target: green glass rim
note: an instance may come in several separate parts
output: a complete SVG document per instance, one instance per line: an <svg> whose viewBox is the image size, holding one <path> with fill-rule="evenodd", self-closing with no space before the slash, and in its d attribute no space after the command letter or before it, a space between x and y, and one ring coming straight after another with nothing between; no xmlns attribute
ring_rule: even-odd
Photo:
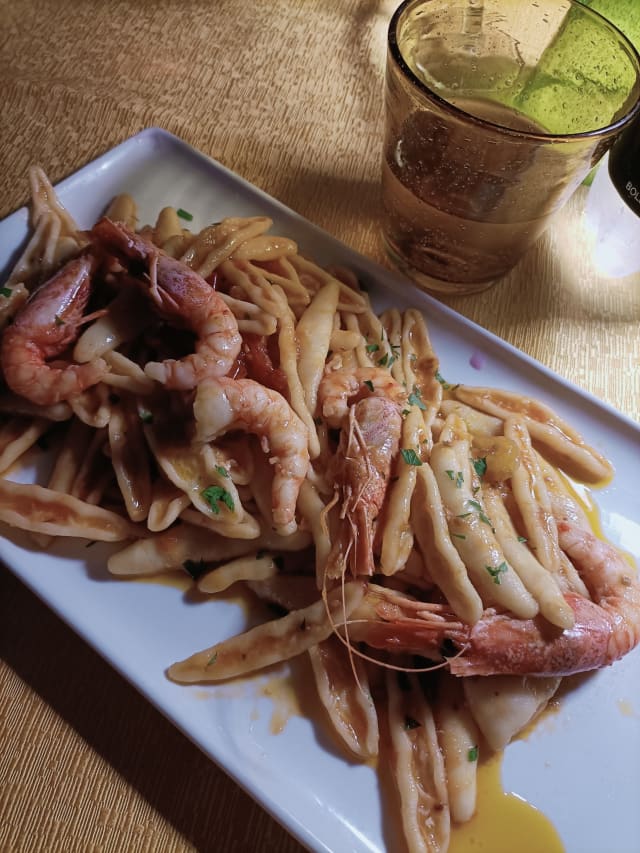
<svg viewBox="0 0 640 853"><path fill-rule="evenodd" d="M419 91L430 100L436 102L438 106L460 119L483 127L487 127L509 136L550 142L572 142L591 139L603 140L617 134L640 114L640 54L628 37L614 24L597 11L585 6L577 0L566 0L575 8L601 22L618 37L622 45L627 51L636 71L636 84L638 95L632 107L620 118L602 127L590 130L564 134L546 133L515 129L474 115L456 106L428 87L411 69L403 57L398 44L397 33L399 20L408 8L420 4L426 0L403 0L394 13L389 23L387 44L392 58L407 80Z"/></svg>

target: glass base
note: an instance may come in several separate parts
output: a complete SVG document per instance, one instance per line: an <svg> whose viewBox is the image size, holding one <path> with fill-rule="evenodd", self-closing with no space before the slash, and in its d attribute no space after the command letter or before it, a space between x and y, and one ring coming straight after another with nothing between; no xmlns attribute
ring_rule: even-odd
<svg viewBox="0 0 640 853"><path fill-rule="evenodd" d="M488 281L476 282L463 282L449 281L436 278L415 267L401 255L384 238L384 246L387 255L394 266L422 289L435 296L461 296L477 294L491 288L500 278L496 278Z"/></svg>

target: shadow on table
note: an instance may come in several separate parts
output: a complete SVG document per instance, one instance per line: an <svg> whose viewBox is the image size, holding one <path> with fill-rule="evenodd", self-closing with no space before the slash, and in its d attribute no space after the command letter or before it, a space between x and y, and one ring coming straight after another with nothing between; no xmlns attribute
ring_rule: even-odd
<svg viewBox="0 0 640 853"><path fill-rule="evenodd" d="M0 656L21 679L133 788L182 836L185 848L214 853L301 853L303 848L63 623L4 568L0 566L0 591L2 627L0 634ZM129 815L136 806L113 793L114 780L83 777L75 803L60 803L67 824L69 811L81 812L82 837L99 837L111 848L110 829L121 839L125 831L136 832ZM55 796L64 797L69 791L69 777L79 775L77 754L72 766L66 766L64 754L51 764L50 732L43 732L40 744L23 744L25 754L37 746L44 753L33 761L46 764L46 774L59 788ZM40 814L43 804L39 800L15 806L15 814L28 810L32 821L39 817L39 837L46 837L50 820L51 838L55 833L56 816L47 811ZM109 817L109 826L104 826L104 810L117 812ZM38 769L34 767L35 794L40 783ZM145 848L149 840L147 831L139 839ZM141 809L140 824L148 817L148 810ZM105 802L96 801L96 791L103 795ZM153 830L161 840L162 827Z"/></svg>

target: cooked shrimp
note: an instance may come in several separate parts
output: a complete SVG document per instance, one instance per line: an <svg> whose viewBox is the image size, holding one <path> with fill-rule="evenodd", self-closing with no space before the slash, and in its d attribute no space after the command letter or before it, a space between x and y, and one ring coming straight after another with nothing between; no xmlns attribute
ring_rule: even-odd
<svg viewBox="0 0 640 853"><path fill-rule="evenodd" d="M401 406L406 405L407 393L401 384L396 381L386 368L362 368L343 368L326 372L321 380L318 392L318 399L322 414L331 427L339 427L343 417L347 414L349 406L365 398L373 396L386 398Z"/></svg>
<svg viewBox="0 0 640 853"><path fill-rule="evenodd" d="M202 382L197 389L194 407L198 440L205 442L212 441L230 431L238 429L259 436L263 451L270 454L270 461L274 466L272 490L272 505L273 521L281 535L287 535L296 530L295 514L298 495L309 466L308 439L307 428L282 395L249 379L234 380L229 378L221 377Z"/></svg>
<svg viewBox="0 0 640 853"><path fill-rule="evenodd" d="M327 572L329 577L339 576L349 564L353 575L371 575L375 572L373 547L377 518L383 506L389 482L392 463L398 451L402 422L398 407L392 400L375 396L360 400L350 408L341 433L338 449L331 464L332 479L335 484L337 501L340 508L339 517L347 521L340 530L328 559Z"/></svg>
<svg viewBox="0 0 640 853"><path fill-rule="evenodd" d="M168 359L162 362L148 362L145 367L146 374L170 389L193 389L202 379L227 375L240 350L241 338L235 317L222 298L201 276L181 261L172 258L152 243L121 224L103 217L92 230L91 235L95 243L113 253L134 272L140 263L144 264L147 275L140 281L162 317L171 323L191 329L196 336L195 352L180 359Z"/></svg>
<svg viewBox="0 0 640 853"><path fill-rule="evenodd" d="M611 545L599 539L589 530L568 519L557 519L561 546L575 565L594 600L569 592L564 596L574 613L574 627L563 630L551 625L544 618L522 619L489 608L472 628L456 620L447 606L420 602L393 591L371 585L363 603L353 615L355 622L349 632L352 640L363 640L373 647L409 651L440 660L443 646L448 649L450 671L456 675L567 675L599 668L611 664L633 649L640 640L640 583L624 557Z"/></svg>
<svg viewBox="0 0 640 853"><path fill-rule="evenodd" d="M76 338L90 294L91 280L96 264L92 255L84 254L67 262L52 278L35 291L16 316L12 325L3 331L0 356L6 383L12 391L39 405L49 406L68 400L101 381L109 369L106 362L99 358L84 364L48 364L47 359L57 358Z"/></svg>

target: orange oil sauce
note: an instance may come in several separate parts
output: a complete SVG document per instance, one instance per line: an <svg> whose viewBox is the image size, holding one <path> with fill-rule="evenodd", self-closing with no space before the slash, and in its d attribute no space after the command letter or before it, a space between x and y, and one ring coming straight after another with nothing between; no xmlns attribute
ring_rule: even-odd
<svg viewBox="0 0 640 853"><path fill-rule="evenodd" d="M117 576L117 580L131 580L151 584L156 584L175 588L185 592L193 585L193 581L186 572L181 569L178 570L148 575L127 575Z"/></svg>
<svg viewBox="0 0 640 853"><path fill-rule="evenodd" d="M464 825L455 825L452 829L449 853L542 853L564 853L565 849L551 821L535 807L514 793L504 792L501 779L502 753L497 753L485 762L481 762L478 768L478 790L476 815Z"/></svg>
<svg viewBox="0 0 640 853"><path fill-rule="evenodd" d="M567 475L560 471L560 474L565 484L571 495L581 508L587 517L592 529L596 536L605 541L608 541L602 529L599 507L594 497L592 488L580 482L571 479ZM632 555L618 548L617 549L632 567L637 570L636 562ZM607 480L600 485L605 486L609 483Z"/></svg>

